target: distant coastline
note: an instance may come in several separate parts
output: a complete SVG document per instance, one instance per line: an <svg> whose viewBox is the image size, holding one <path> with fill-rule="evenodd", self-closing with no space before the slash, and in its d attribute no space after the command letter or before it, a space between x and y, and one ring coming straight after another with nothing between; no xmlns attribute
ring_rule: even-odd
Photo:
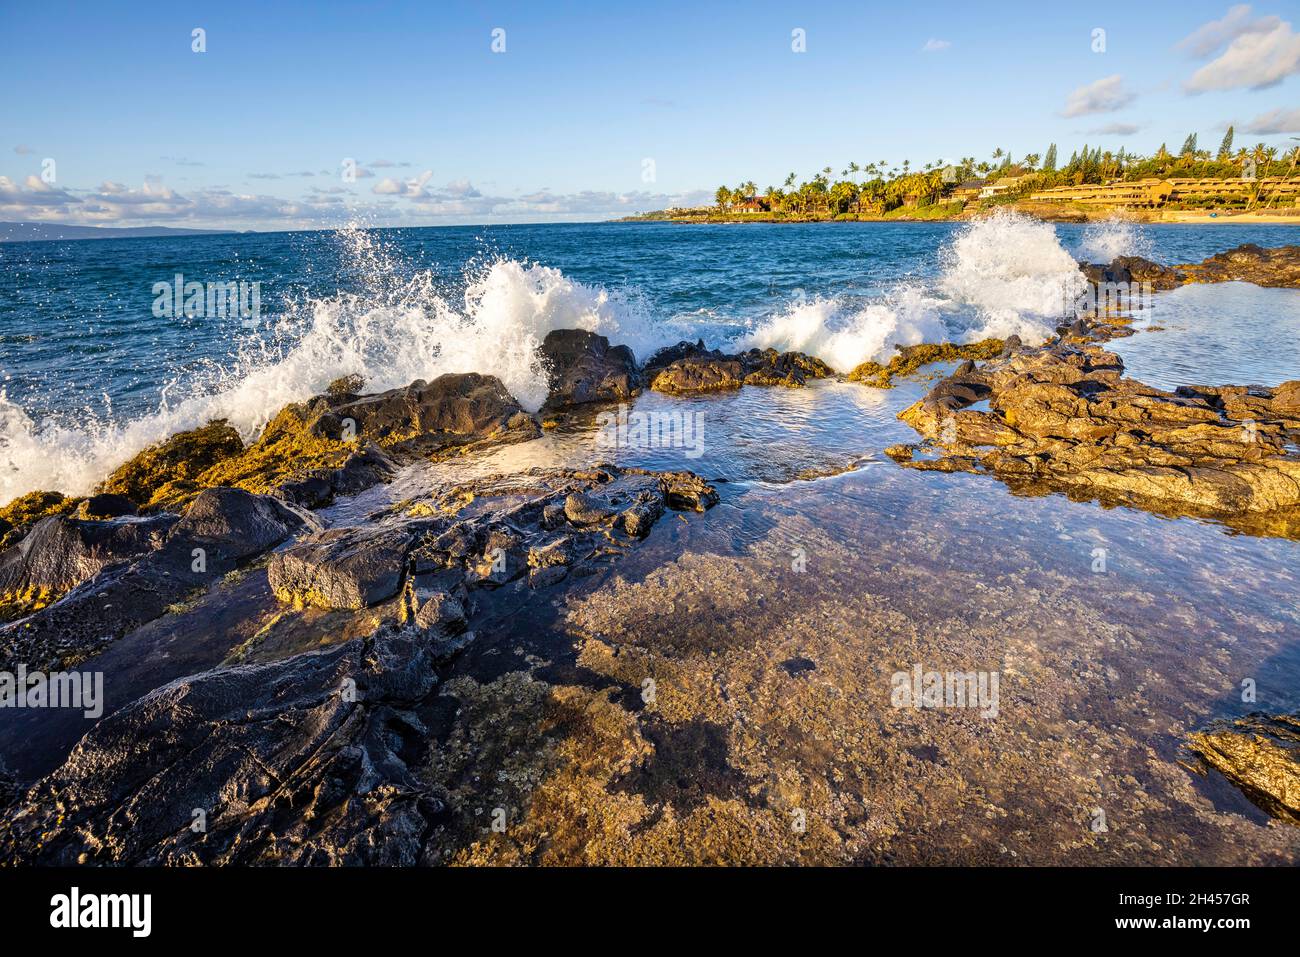
<svg viewBox="0 0 1300 957"><path fill-rule="evenodd" d="M673 213L669 211L656 211L621 218L613 222L668 222L682 224L776 223L781 224L858 222L867 223L920 223L969 221L989 215L998 209L1006 209L1049 222L1086 223L1119 218L1143 223L1270 225L1300 225L1300 208L1273 210L1227 211L1211 209L1141 210L1119 207L1085 207L1027 202L1011 202L985 208L946 210L942 207L930 207L936 211L930 214L901 209L895 214L790 215L766 213Z"/></svg>
<svg viewBox="0 0 1300 957"><path fill-rule="evenodd" d="M227 229L182 228L158 226L118 227L71 225L54 223L26 222L0 222L0 243L64 240L135 238L149 238L233 234L242 231Z"/></svg>

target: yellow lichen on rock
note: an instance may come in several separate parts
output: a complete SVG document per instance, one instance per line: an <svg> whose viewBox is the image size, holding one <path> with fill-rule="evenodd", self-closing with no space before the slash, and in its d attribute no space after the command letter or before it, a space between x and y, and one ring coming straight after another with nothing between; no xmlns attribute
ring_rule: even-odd
<svg viewBox="0 0 1300 957"><path fill-rule="evenodd" d="M882 388L890 388L894 377L913 373L923 366L935 362L971 360L983 361L998 357L1003 351L1005 344L1003 340L991 338L968 344L943 343L939 344L925 343L901 348L886 365L869 360L855 367L847 376L848 380Z"/></svg>

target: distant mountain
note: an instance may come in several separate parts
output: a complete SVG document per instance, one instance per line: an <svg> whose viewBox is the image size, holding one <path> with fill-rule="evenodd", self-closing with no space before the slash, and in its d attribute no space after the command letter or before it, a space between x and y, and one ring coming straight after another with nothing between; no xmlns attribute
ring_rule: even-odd
<svg viewBox="0 0 1300 957"><path fill-rule="evenodd" d="M130 227L107 227L28 222L0 222L0 242L16 242L50 240L108 239L115 238L187 236L226 234L239 231L218 229L209 230L152 226Z"/></svg>

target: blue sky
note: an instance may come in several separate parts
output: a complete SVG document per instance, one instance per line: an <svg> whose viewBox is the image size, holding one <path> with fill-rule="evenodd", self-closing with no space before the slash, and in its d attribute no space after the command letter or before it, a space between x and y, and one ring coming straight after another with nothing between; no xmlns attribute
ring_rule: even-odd
<svg viewBox="0 0 1300 957"><path fill-rule="evenodd" d="M1300 131L1300 16L1280 4L1177 3L1003 4L982 11L970 3L533 3L317 4L20 4L5 0L0 15L0 219L128 225L155 224L281 229L361 222L407 224L600 219L708 196L720 182L766 184L855 161L925 162L1008 149L1018 158L1056 141L1064 157L1082 143L1147 152L1197 131L1202 147L1215 148L1228 121L1237 124L1237 142L1288 146ZM192 52L194 28L206 30L206 53ZM357 160L358 177L345 182L341 163ZM791 49L794 29L805 31L806 52ZM505 52L492 52L494 29L504 30ZM1094 52L1096 28L1105 30L1105 52Z"/></svg>

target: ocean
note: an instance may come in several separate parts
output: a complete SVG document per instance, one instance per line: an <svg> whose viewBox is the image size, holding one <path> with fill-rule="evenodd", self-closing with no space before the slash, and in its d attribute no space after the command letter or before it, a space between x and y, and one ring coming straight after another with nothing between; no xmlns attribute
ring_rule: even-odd
<svg viewBox="0 0 1300 957"><path fill-rule="evenodd" d="M539 407L547 391L535 347L551 328L586 327L632 347L642 360L661 345L702 337L710 346L772 346L815 354L843 373L866 359L887 359L895 345L1016 334L1031 342L1049 335L1065 298L1080 282L1074 258L1107 261L1121 253L1140 253L1165 262L1194 262L1243 241L1278 246L1295 238L1291 227L1100 224L1076 227L1004 217L971 225L937 223L680 226L661 222L326 231L0 244L0 503L40 487L81 495L134 452L179 430L224 417L249 438L285 403L310 397L339 375L359 373L373 392L451 371L495 373L530 410ZM1203 326L1230 318L1239 337L1262 311L1286 320L1298 315L1294 293L1250 289L1199 300L1191 292L1163 326L1209 307L1194 354L1179 344L1180 372L1197 373L1196 356L1224 356ZM185 282L257 284L259 316L158 314L159 286L173 286L178 276ZM1243 336L1241 351L1254 359L1226 366L1223 372L1263 380L1296 368L1296 337Z"/></svg>
<svg viewBox="0 0 1300 957"><path fill-rule="evenodd" d="M479 630L481 684L462 675L447 686L457 714L484 715L493 729L556 723L517 709L543 685L510 669L595 689L581 709L619 705L572 746L585 767L627 769L647 755L645 768L582 792L582 813L547 822L561 861L602 859L580 822L618 820L642 790L706 833L749 833L730 824L807 811L806 860L885 863L1294 864L1300 857L1300 830L1282 827L1219 776L1196 773L1186 736L1215 719L1300 707L1300 542L1242 535L1218 523L1013 489L987 475L901 469L882 450L917 437L896 415L925 393L938 366L886 390L835 380L683 398L644 393L631 410L684 416L693 442L666 448L601 443L580 416L532 441L403 469L395 480L319 511L333 528L391 521L392 505L476 475L608 460L658 469L691 469L716 484L721 502L704 514L666 518L633 550L517 614L508 603ZM321 232L0 245L0 501L38 487L82 494L133 452L175 431L223 416L250 438L283 403L312 396L341 374L361 374L372 392L453 371L496 373L528 409L546 397L534 350L549 329L583 326L646 355L685 337L728 348L755 345L810 351L841 371L907 343L1016 334L1031 342L1047 337L1081 277L1074 262L1137 252L1163 262L1193 262L1246 241L1268 246L1295 241L1295 229L1231 226L1056 225L1005 216L977 223L695 226L619 224ZM1133 336L1108 342L1132 375L1153 384L1277 383L1300 375L1300 291L1232 283L1156 293ZM285 611L256 567L111 645L85 667L105 672L105 715L178 678L255 653L267 661L335 642L339 612ZM23 712L0 721L0 754L10 770L27 779L56 768L87 729L79 714ZM897 707L897 677L931 672L987 675L997 714ZM259 283L259 316L155 316L154 304L179 273L187 283ZM504 780L497 747L440 745L459 779ZM521 779L546 780L553 750L510 746ZM740 836L737 861L778 853ZM657 683L653 708L642 699L647 674ZM561 709L575 688L541 697Z"/></svg>

